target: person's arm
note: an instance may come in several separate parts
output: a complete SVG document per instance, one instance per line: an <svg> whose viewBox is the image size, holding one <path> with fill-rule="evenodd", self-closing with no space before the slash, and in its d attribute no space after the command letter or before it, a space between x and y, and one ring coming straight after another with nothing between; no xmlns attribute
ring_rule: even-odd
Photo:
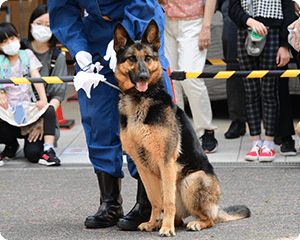
<svg viewBox="0 0 300 240"><path fill-rule="evenodd" d="M41 109L46 105L47 105L47 99L45 90L44 85L43 83L34 83L34 86L39 96L40 101L39 99L36 103L36 104L40 110ZM41 78L41 76L39 72L39 69L35 69L31 71L30 76L33 78Z"/></svg>
<svg viewBox="0 0 300 240"><path fill-rule="evenodd" d="M1 89L0 94L0 106L4 108L5 109L9 108L8 107L8 101L6 93L4 89Z"/></svg>
<svg viewBox="0 0 300 240"><path fill-rule="evenodd" d="M156 12L156 0L150 0L146 1L138 0L130 0L128 5L124 8L124 18L122 22L122 23L128 32L131 37L135 40L139 40L151 19L155 18L157 17ZM161 22L156 23L160 26L159 27L161 31Z"/></svg>
<svg viewBox="0 0 300 240"><path fill-rule="evenodd" d="M208 0L210 1L206 1L206 5L205 5L203 22L201 31L199 35L199 39L198 43L200 51L204 50L204 48L208 48L210 46L211 42L211 28L210 30L212 20L215 10L216 4L216 0Z"/></svg>
<svg viewBox="0 0 300 240"><path fill-rule="evenodd" d="M49 84L47 87L46 92L47 90L47 96L51 98L50 99L49 103L54 106L55 110L57 110L57 109L61 103L65 98L67 90L67 83L62 83L60 84ZM63 53L60 53L56 59L56 63L51 75L54 76L67 76L68 74L67 66L65 56Z"/></svg>
<svg viewBox="0 0 300 240"><path fill-rule="evenodd" d="M76 1L72 0L48 0L48 5L50 17L50 24L52 32L56 37L69 51L72 57L75 58L76 52L83 51L91 53L84 31L84 25L81 16L81 8Z"/></svg>
<svg viewBox="0 0 300 240"><path fill-rule="evenodd" d="M230 0L229 11L229 15L232 21L233 21L241 28L245 28L250 27L254 32L259 34L263 36L263 35L267 34L267 30L263 23L260 22L251 17L246 11L244 11L241 5L240 0Z"/></svg>
<svg viewBox="0 0 300 240"><path fill-rule="evenodd" d="M295 19L295 14L293 14L295 11L294 1L290 1L282 0L282 4L283 18L282 23L279 34L280 34L280 47L277 54L276 61L278 67L282 67L289 63L289 59L290 61L289 48L290 46L288 42L288 27Z"/></svg>
<svg viewBox="0 0 300 240"><path fill-rule="evenodd" d="M243 10L242 6L241 5L240 0L230 0L229 3L229 15L232 21L235 22L238 27L241 27L246 28L247 26L246 21L247 23L248 18L250 18L249 14Z"/></svg>

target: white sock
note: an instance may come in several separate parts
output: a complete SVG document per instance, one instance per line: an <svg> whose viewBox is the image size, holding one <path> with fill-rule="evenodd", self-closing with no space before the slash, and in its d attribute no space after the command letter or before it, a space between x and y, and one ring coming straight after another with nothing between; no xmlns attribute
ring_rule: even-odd
<svg viewBox="0 0 300 240"><path fill-rule="evenodd" d="M262 140L256 140L258 141L253 141L252 145L254 146L257 145L261 148L263 144L262 145Z"/></svg>
<svg viewBox="0 0 300 240"><path fill-rule="evenodd" d="M268 146L270 149L274 150L275 146L274 145L274 141L269 141L265 140L263 144L264 145Z"/></svg>
<svg viewBox="0 0 300 240"><path fill-rule="evenodd" d="M44 145L44 151L48 151L50 148L54 148L54 145L51 145L47 143L44 143L43 147Z"/></svg>

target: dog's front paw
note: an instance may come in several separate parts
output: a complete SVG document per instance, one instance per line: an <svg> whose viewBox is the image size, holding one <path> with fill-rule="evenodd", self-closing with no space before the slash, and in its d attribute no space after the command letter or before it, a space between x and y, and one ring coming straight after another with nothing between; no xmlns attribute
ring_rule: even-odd
<svg viewBox="0 0 300 240"><path fill-rule="evenodd" d="M159 232L159 235L162 237L166 237L175 236L175 228L173 227L162 227Z"/></svg>
<svg viewBox="0 0 300 240"><path fill-rule="evenodd" d="M154 223L149 222L141 223L138 227L139 230L142 231L152 231L159 228L159 221L158 221Z"/></svg>

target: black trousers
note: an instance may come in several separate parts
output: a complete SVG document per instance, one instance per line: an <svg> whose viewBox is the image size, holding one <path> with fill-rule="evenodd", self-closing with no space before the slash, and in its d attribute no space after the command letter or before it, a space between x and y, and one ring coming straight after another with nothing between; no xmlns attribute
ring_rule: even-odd
<svg viewBox="0 0 300 240"><path fill-rule="evenodd" d="M226 84L227 97L228 111L230 120L245 123L247 120L245 101L245 91L243 82L243 78L235 78L231 79L227 79ZM222 1L222 5L220 6L220 10L223 16L223 30L222 34L223 54L225 59L237 59L237 32L238 28L236 24L231 20L228 14L229 0L224 0L226 1ZM238 63L234 64L230 63L231 64L227 64L226 69L227 71L231 70L238 71L240 70Z"/></svg>
<svg viewBox="0 0 300 240"><path fill-rule="evenodd" d="M280 78L278 84L279 103L279 107L277 123L275 137L282 137L283 139L288 138L295 134L293 119L292 106L289 91L289 78ZM294 59L296 59L297 68L299 69L300 67L300 62L299 53L292 49L291 51ZM284 66L281 70L285 70L288 69L288 66Z"/></svg>
<svg viewBox="0 0 300 240"><path fill-rule="evenodd" d="M36 164L42 155L43 151L43 146L44 140L40 141L40 140L35 141L37 142L29 142L28 139L29 134L25 136L21 135L21 129L18 127L13 126L4 121L0 120L0 144L2 143L6 145L10 145L18 138L24 139L25 140L24 145L24 154L25 156L29 161ZM41 117L44 118L44 135L50 135L54 136L55 132L56 117L54 108L53 106L49 106L47 110Z"/></svg>

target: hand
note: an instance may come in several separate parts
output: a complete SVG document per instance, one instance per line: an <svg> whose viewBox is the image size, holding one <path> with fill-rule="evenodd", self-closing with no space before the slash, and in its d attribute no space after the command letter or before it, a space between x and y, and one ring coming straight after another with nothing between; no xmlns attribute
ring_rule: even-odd
<svg viewBox="0 0 300 240"><path fill-rule="evenodd" d="M115 70L117 62L116 53L113 47L114 47L114 40L111 40L107 47L106 54L103 59L106 61L108 61L110 59L109 65L110 69L112 69L113 72L115 72Z"/></svg>
<svg viewBox="0 0 300 240"><path fill-rule="evenodd" d="M34 128L29 132L28 139L29 142L36 142L39 138L40 142L43 138L43 128L41 127L37 128Z"/></svg>
<svg viewBox="0 0 300 240"><path fill-rule="evenodd" d="M97 73L104 67L102 66L101 66L100 62L97 62L94 64L93 65L92 56L90 53L83 51L79 51L75 56L75 58L80 68L84 71L90 73Z"/></svg>
<svg viewBox="0 0 300 240"><path fill-rule="evenodd" d="M278 67L282 67L286 65L289 61L290 59L289 52L287 47L280 47L278 51L276 59L276 63Z"/></svg>
<svg viewBox="0 0 300 240"><path fill-rule="evenodd" d="M8 108L8 101L6 93L0 93L0 106L7 110Z"/></svg>
<svg viewBox="0 0 300 240"><path fill-rule="evenodd" d="M202 51L206 48L209 48L211 43L211 34L210 27L202 27L201 31L199 35L199 40L198 42L199 50Z"/></svg>
<svg viewBox="0 0 300 240"><path fill-rule="evenodd" d="M268 33L267 29L264 24L252 18L248 18L247 23L246 21L247 26L251 27L251 28L255 33L260 35L263 36Z"/></svg>
<svg viewBox="0 0 300 240"><path fill-rule="evenodd" d="M38 100L36 103L37 106L39 110L40 110L49 103L45 100Z"/></svg>

